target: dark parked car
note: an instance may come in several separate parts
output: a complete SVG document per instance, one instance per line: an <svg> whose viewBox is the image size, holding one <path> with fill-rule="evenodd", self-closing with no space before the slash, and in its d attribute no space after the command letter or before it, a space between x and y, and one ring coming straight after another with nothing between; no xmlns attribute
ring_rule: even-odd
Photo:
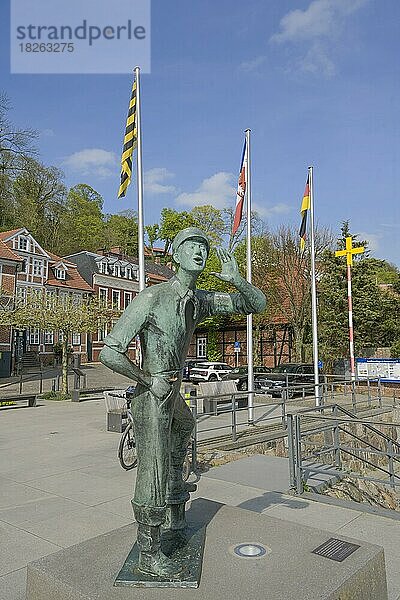
<svg viewBox="0 0 400 600"><path fill-rule="evenodd" d="M266 377L260 378L258 382L262 392L269 393L274 397L281 397L283 390L288 386L288 397L293 398L295 394L302 394L303 390L302 383L305 388L306 392L310 393L314 379L314 368L313 364L307 363L286 363L274 368Z"/></svg>
<svg viewBox="0 0 400 600"><path fill-rule="evenodd" d="M206 361L208 359L204 359L198 358L200 359L189 359L185 360L185 362L183 370L183 375L182 380L185 381L190 381L190 377L191 369L197 365L202 363Z"/></svg>
<svg viewBox="0 0 400 600"><path fill-rule="evenodd" d="M247 390L248 378L248 366L240 366L233 369L228 373L222 377L222 380L236 380L238 390L243 391ZM253 366L254 380L254 385L255 389L259 389L258 383L258 379L263 377L267 374L271 372L271 368L264 366Z"/></svg>

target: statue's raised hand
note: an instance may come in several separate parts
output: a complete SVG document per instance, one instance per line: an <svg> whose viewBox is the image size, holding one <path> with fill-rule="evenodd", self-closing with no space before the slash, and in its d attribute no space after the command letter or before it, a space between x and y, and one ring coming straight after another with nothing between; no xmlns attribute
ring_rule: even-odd
<svg viewBox="0 0 400 600"><path fill-rule="evenodd" d="M225 281L231 283L235 285L240 278L240 274L238 268L236 260L231 254L222 248L218 248L216 251L219 259L221 263L221 273L212 272L212 274L219 278L220 280Z"/></svg>

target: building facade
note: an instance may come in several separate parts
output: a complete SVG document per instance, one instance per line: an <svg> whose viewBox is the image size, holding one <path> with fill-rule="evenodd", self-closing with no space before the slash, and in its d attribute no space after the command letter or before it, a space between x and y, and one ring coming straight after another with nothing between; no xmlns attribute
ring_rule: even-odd
<svg viewBox="0 0 400 600"><path fill-rule="evenodd" d="M225 362L232 366L247 365L247 338L246 321L242 323L227 322L216 330L206 329L200 325L192 338L188 353L188 358L210 359L210 346L214 355L218 357L218 360ZM261 326L253 329L253 352L254 364L272 367L292 360L293 350L293 336L291 327L284 323L275 323Z"/></svg>
<svg viewBox="0 0 400 600"><path fill-rule="evenodd" d="M16 289L17 274L19 269L22 267L23 259L14 252L0 239L0 302L1 310L6 310L13 306ZM12 361L13 345L12 328L8 326L0 326L0 377L6 377L10 376L12 369Z"/></svg>
<svg viewBox="0 0 400 600"><path fill-rule="evenodd" d="M119 248L114 248L109 251L101 250L96 253L84 251L69 255L64 259L75 263L81 276L93 289L94 296L98 298L100 302L110 305L117 310L123 311L129 304L139 291L139 266L137 260L123 254ZM153 285L168 280L173 274L171 269L155 262L145 261L146 275L146 285ZM95 333L89 336L88 347L88 361L97 361L101 350L104 346L103 341L111 328L106 325ZM140 353L138 340L133 340L128 349L128 354L131 359L137 361Z"/></svg>
<svg viewBox="0 0 400 600"><path fill-rule="evenodd" d="M15 278L15 296L18 302L23 302L28 296L32 297L36 296L41 297L45 294L61 297L72 296L78 298L84 298L93 293L93 289L80 275L76 267L72 262L63 260L59 257L43 249L26 228L21 228L0 233L0 242L11 252L15 255L19 265ZM22 329L12 331L11 342L12 363L17 363L25 353L34 353L38 355L42 364L51 364L54 360L54 353L60 341L60 335L58 331L44 331L34 328ZM84 361L87 356L87 336L76 331L69 341L73 351L82 355Z"/></svg>

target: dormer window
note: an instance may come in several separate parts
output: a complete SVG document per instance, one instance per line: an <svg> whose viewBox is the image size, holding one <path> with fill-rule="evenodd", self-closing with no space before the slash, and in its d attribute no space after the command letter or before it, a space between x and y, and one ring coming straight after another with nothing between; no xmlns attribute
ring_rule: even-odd
<svg viewBox="0 0 400 600"><path fill-rule="evenodd" d="M56 279L61 280L65 280L66 278L66 273L65 269L60 268L56 268L55 271L55 275Z"/></svg>
<svg viewBox="0 0 400 600"><path fill-rule="evenodd" d="M18 249L24 251L28 251L29 245L29 241L27 237L25 236L19 236L18 241Z"/></svg>
<svg viewBox="0 0 400 600"><path fill-rule="evenodd" d="M107 263L105 262L100 262L99 267L99 272L102 274L107 274Z"/></svg>

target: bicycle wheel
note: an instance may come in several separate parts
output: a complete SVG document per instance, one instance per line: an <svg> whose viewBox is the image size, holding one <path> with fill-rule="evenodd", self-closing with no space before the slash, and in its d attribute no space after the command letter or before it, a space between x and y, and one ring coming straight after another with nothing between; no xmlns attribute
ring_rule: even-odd
<svg viewBox="0 0 400 600"><path fill-rule="evenodd" d="M118 449L118 457L121 465L125 470L129 470L137 466L137 456L135 438L133 428L133 424L130 422L121 437Z"/></svg>

